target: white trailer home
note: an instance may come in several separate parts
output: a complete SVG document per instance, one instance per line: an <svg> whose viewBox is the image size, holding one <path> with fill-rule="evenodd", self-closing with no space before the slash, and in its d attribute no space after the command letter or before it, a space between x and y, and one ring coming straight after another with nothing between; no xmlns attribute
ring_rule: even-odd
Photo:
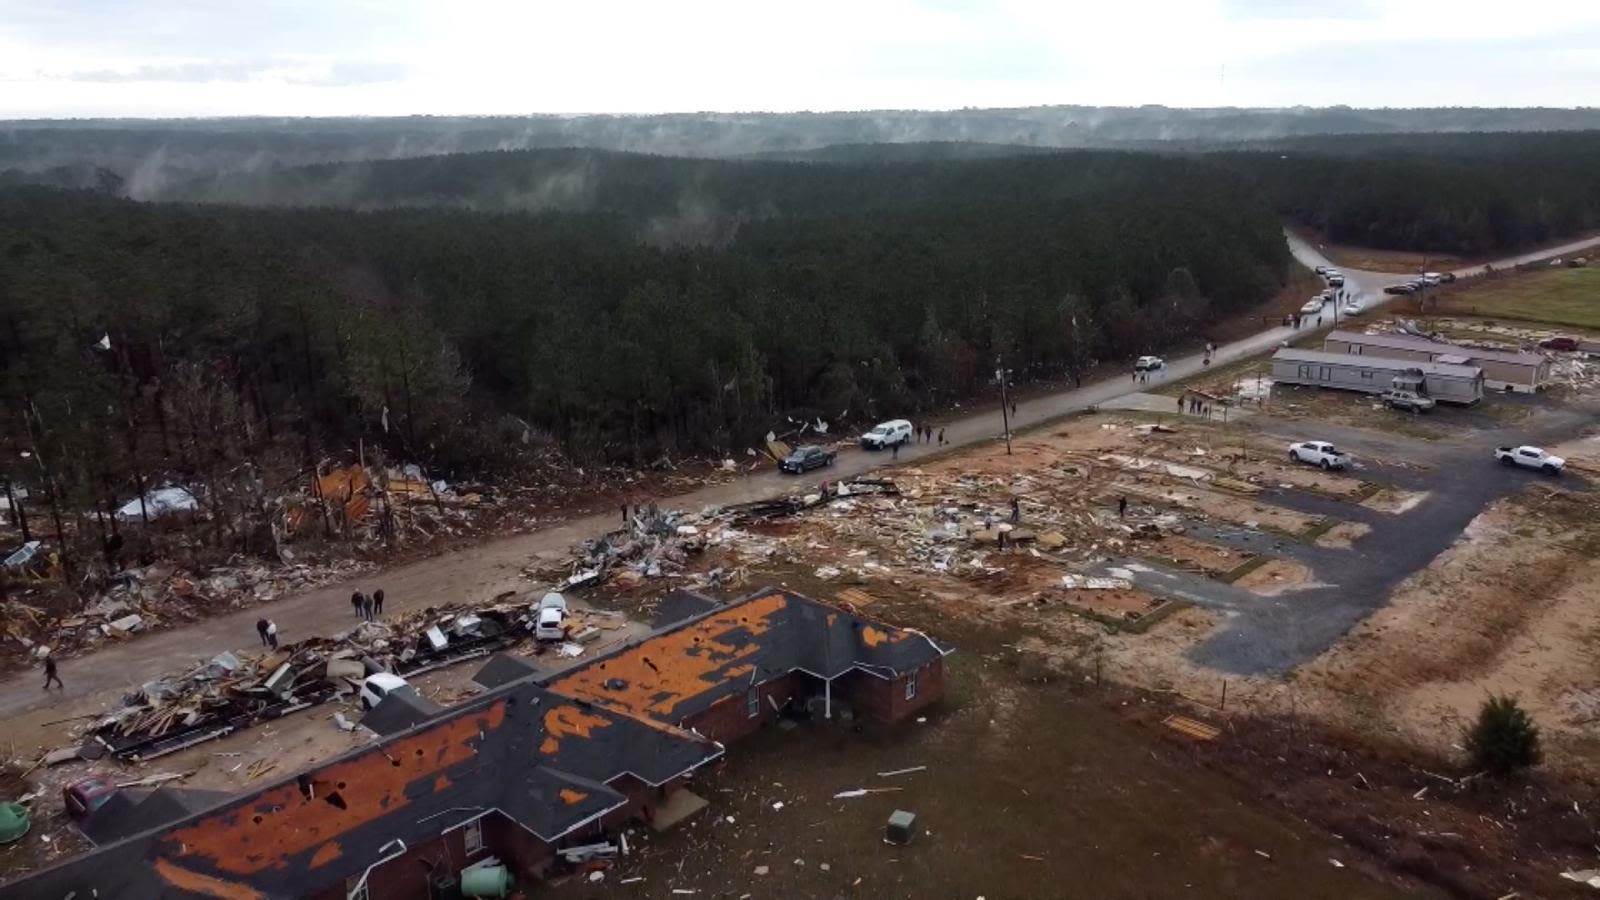
<svg viewBox="0 0 1600 900"><path fill-rule="evenodd" d="M1272 377L1275 384L1294 384L1377 393L1399 386L1416 389L1420 381L1420 391L1442 402L1472 404L1482 399L1485 379L1481 369L1474 366L1288 348L1281 348L1272 358Z"/></svg>
<svg viewBox="0 0 1600 900"><path fill-rule="evenodd" d="M1540 390L1549 378L1550 362L1543 354L1518 351L1488 350L1461 346L1406 334L1365 334L1347 331L1333 331L1325 337L1322 350L1334 353L1386 357L1452 364L1475 366L1484 371L1486 389L1530 393Z"/></svg>

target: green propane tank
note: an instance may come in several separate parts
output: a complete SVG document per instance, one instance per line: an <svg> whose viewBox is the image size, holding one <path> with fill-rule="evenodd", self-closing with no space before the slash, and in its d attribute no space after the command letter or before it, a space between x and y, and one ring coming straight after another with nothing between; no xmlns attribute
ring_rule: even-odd
<svg viewBox="0 0 1600 900"><path fill-rule="evenodd" d="M468 868L462 871L460 877L460 884L463 895L469 897L506 897L512 889L513 881L505 865Z"/></svg>
<svg viewBox="0 0 1600 900"><path fill-rule="evenodd" d="M27 808L18 803L0 803L0 845L9 844L21 839L30 829L30 814Z"/></svg>

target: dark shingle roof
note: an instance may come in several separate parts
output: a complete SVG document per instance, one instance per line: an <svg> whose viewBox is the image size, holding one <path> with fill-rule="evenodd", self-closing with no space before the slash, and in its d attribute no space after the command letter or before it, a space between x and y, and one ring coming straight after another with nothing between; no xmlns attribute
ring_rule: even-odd
<svg viewBox="0 0 1600 900"><path fill-rule="evenodd" d="M503 652L494 654L482 668L472 677L473 681L485 688L493 690L538 674L540 670L532 661L517 655Z"/></svg>
<svg viewBox="0 0 1600 900"><path fill-rule="evenodd" d="M829 680L857 668L882 677L897 677L949 652L920 632L892 627L787 591L768 588L723 605L615 652L597 658L550 679L547 684L555 692L588 701L634 716L676 725L726 697L742 693L749 685L800 670Z"/></svg>
<svg viewBox="0 0 1600 900"><path fill-rule="evenodd" d="M227 792L163 786L147 793L125 790L114 795L79 826L81 830L95 845L103 845L186 818L195 813L219 804L229 797Z"/></svg>
<svg viewBox="0 0 1600 900"><path fill-rule="evenodd" d="M422 695L414 687L406 686L392 690L371 710L362 717L360 725L382 736L387 736L404 731L444 713L445 709Z"/></svg>
<svg viewBox="0 0 1600 900"><path fill-rule="evenodd" d="M658 604L652 618L652 627L659 629L673 626L692 618L705 614L720 605L717 600L694 591L679 589L668 593Z"/></svg>
<svg viewBox="0 0 1600 900"><path fill-rule="evenodd" d="M5 887L31 897L99 896L105 900L143 900L195 896L228 898L299 897L364 873L397 838L410 846L428 841L455 823L496 808L543 839L552 841L627 801L624 794L600 782L632 773L654 784L721 756L721 746L694 735L579 704L525 680L290 778L104 847Z"/></svg>
<svg viewBox="0 0 1600 900"><path fill-rule="evenodd" d="M675 723L756 681L799 670L830 679L857 668L886 678L902 674L950 652L918 632L894 628L785 591L766 590L703 612L643 641L596 658L543 684L525 677L461 706L434 713L365 747L273 784L169 821L0 888L0 894L54 899L70 895L115 900L203 897L243 900L300 897L359 876L399 840L412 847L488 810L498 810L550 843L625 802L624 795L606 783L630 775L656 785L721 756L722 746L674 727ZM167 799L150 809L164 817L187 800Z"/></svg>

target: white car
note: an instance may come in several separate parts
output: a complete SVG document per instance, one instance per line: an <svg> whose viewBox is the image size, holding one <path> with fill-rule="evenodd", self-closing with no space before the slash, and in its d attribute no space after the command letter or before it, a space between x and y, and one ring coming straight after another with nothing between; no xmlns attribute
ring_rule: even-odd
<svg viewBox="0 0 1600 900"><path fill-rule="evenodd" d="M1421 280L1430 286L1438 285L1442 282L1443 278L1441 274L1433 272L1428 272L1421 275Z"/></svg>
<svg viewBox="0 0 1600 900"><path fill-rule="evenodd" d="M409 687L409 683L402 677L391 673L380 672L369 676L362 682L362 686L359 693L361 706L365 710L372 710L386 697L391 693L401 688Z"/></svg>
<svg viewBox="0 0 1600 900"><path fill-rule="evenodd" d="M900 419L880 423L861 436L860 442L862 447L869 450L879 450L908 443L912 440L913 430L912 424L907 420Z"/></svg>
<svg viewBox="0 0 1600 900"><path fill-rule="evenodd" d="M1554 456L1541 448L1526 445L1517 447L1498 447L1495 454L1503 466L1511 466L1515 465L1539 470L1547 474L1556 475L1563 471L1566 461L1563 457Z"/></svg>
<svg viewBox="0 0 1600 900"><path fill-rule="evenodd" d="M1165 361L1159 356L1140 356L1134 366L1134 370L1140 372L1151 372L1158 371L1166 367Z"/></svg>
<svg viewBox="0 0 1600 900"><path fill-rule="evenodd" d="M1342 272L1334 268L1327 268L1321 273L1325 279L1341 278L1343 277Z"/></svg>
<svg viewBox="0 0 1600 900"><path fill-rule="evenodd" d="M1319 265L1313 268L1316 275L1324 275L1328 271L1328 267L1324 265Z"/></svg>
<svg viewBox="0 0 1600 900"><path fill-rule="evenodd" d="M1332 443L1321 441L1308 441L1289 444L1289 459L1293 461L1317 466L1325 470L1347 468L1350 461L1348 455L1336 448Z"/></svg>
<svg viewBox="0 0 1600 900"><path fill-rule="evenodd" d="M1300 310L1302 314L1319 314L1323 309L1326 298L1320 297L1312 297L1302 306Z"/></svg>
<svg viewBox="0 0 1600 900"><path fill-rule="evenodd" d="M1348 316L1357 316L1365 313L1365 307L1362 301L1358 298L1353 298L1345 303L1343 310L1344 314Z"/></svg>
<svg viewBox="0 0 1600 900"><path fill-rule="evenodd" d="M566 636L565 623L569 613L567 604L562 594L551 592L544 595L536 612L534 632L536 640L547 641L563 640Z"/></svg>

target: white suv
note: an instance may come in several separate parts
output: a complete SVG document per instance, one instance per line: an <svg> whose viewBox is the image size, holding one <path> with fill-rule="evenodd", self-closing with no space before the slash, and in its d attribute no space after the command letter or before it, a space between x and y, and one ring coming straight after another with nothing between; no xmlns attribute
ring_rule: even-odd
<svg viewBox="0 0 1600 900"><path fill-rule="evenodd" d="M912 440L913 428L909 421L901 419L882 422L861 436L860 442L863 449L880 450L893 446L907 444Z"/></svg>

